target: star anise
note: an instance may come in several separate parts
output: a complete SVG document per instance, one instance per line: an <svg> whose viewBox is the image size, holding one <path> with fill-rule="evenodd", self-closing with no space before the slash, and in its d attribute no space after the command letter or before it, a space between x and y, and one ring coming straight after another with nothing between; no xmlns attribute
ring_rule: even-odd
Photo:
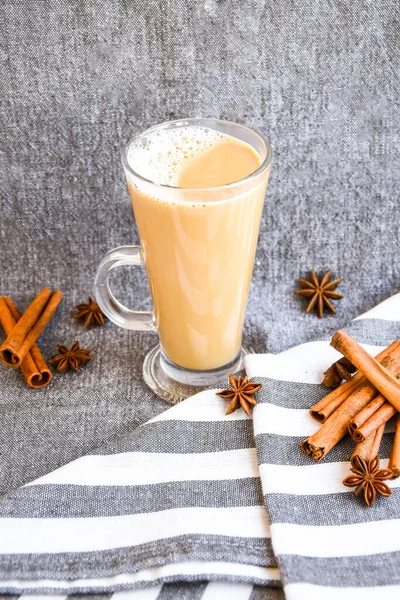
<svg viewBox="0 0 400 600"><path fill-rule="evenodd" d="M58 354L51 358L49 362L60 372L66 372L69 370L78 371L80 366L87 364L91 360L90 351L89 349L81 349L79 341L76 341L69 350L65 345L58 345L59 354Z"/></svg>
<svg viewBox="0 0 400 600"><path fill-rule="evenodd" d="M316 305L317 307L319 317L323 317L324 305L326 305L333 313L337 312L330 299L342 299L344 296L334 291L341 282L343 278L339 278L329 282L332 272L330 269L319 282L318 278L314 270L311 273L311 281L300 279L299 283L303 289L296 291L296 294L304 297L311 298L305 312L310 312Z"/></svg>
<svg viewBox="0 0 400 600"><path fill-rule="evenodd" d="M339 386L343 380L349 381L357 369L347 358L344 357L333 363L325 373L322 383L325 387L335 388Z"/></svg>
<svg viewBox="0 0 400 600"><path fill-rule="evenodd" d="M356 455L351 458L351 470L354 474L347 477L343 480L343 484L348 487L356 487L354 494L358 495L363 491L365 501L369 508L376 501L377 493L387 497L391 495L391 488L383 481L392 478L392 471L389 469L380 469L380 460L377 456L367 461Z"/></svg>
<svg viewBox="0 0 400 600"><path fill-rule="evenodd" d="M90 297L88 297L88 302L86 303L79 304L75 307L77 311L73 316L73 318L78 319L84 319L83 326L88 327L94 324L100 325L104 325L104 314L97 303Z"/></svg>
<svg viewBox="0 0 400 600"><path fill-rule="evenodd" d="M226 400L231 400L225 415L227 415L232 413L241 406L248 416L249 415L252 407L256 405L256 399L252 396L262 388L262 385L249 381L247 376L236 378L233 374L229 374L229 380L230 384L233 389L226 389L217 393L218 396Z"/></svg>

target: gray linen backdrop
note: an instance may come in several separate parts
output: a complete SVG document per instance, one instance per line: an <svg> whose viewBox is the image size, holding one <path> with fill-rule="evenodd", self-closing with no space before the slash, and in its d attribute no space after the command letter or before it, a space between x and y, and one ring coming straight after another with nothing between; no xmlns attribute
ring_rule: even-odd
<svg viewBox="0 0 400 600"><path fill-rule="evenodd" d="M188 116L215 116L249 124L263 132L272 143L275 155L263 218L247 315L245 339L257 352L275 352L315 337L327 335L400 288L398 227L400 90L399 7L397 0L305 0L301 1L233 0L94 0L3 0L0 7L0 294L10 294L22 310L43 285L64 290L65 300L39 342L46 358L55 353L57 343L71 344L76 339L93 350L94 360L82 373L55 376L50 388L32 392L17 371L0 368L0 494L16 488L126 432L163 410L166 405L147 390L141 379L142 358L155 341L154 335L123 331L112 325L87 331L69 316L74 304L84 301L91 290L96 265L109 248L138 241L120 161L120 150L131 136L158 122ZM313 267L320 273L329 268L344 278L338 314L322 319L302 313L303 302L293 294L297 280ZM143 272L122 271L114 280L120 298L141 309L150 305L148 286Z"/></svg>

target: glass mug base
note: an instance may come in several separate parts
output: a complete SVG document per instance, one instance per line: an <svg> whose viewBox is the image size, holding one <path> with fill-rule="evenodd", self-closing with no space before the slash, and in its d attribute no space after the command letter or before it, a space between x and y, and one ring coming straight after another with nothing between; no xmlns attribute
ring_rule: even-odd
<svg viewBox="0 0 400 600"><path fill-rule="evenodd" d="M157 395L170 403L175 404L205 389L218 387L219 382L223 388L228 385L227 377L229 373L235 373L243 369L243 357L249 353L248 348L242 347L238 356L231 362L217 369L205 371L194 371L180 367L167 359L163 353L159 344L148 352L143 363L143 376L146 383L152 390Z"/></svg>

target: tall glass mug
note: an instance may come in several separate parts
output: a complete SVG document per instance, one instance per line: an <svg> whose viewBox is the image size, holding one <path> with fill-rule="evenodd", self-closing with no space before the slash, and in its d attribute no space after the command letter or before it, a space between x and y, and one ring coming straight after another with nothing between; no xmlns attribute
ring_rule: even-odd
<svg viewBox="0 0 400 600"><path fill-rule="evenodd" d="M271 146L261 135L245 126L222 120L197 118L171 122L153 127L130 141L123 152L122 160L140 239L140 246L123 246L110 251L100 263L95 279L94 292L98 304L111 321L123 328L156 332L160 343L146 355L143 369L144 379L156 394L172 402L176 402L240 369L244 351L241 346L243 325L260 223L272 156ZM108 279L111 270L124 265L145 266L154 308L152 312L133 311L121 304L112 294Z"/></svg>

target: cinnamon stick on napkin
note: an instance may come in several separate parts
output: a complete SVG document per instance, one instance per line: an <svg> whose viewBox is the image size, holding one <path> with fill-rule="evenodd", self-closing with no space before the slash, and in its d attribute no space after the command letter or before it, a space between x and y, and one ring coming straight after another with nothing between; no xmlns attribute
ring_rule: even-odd
<svg viewBox="0 0 400 600"><path fill-rule="evenodd" d="M367 379L360 371L348 381L328 394L313 406L310 408L310 415L317 421L324 423L351 394L362 385L367 383ZM400 342L395 340L389 347L385 349L374 358L388 368L389 363L396 359L400 359Z"/></svg>
<svg viewBox="0 0 400 600"><path fill-rule="evenodd" d="M340 352L354 364L392 405L398 410L400 410L400 383L392 373L378 362L370 355L350 336L343 331L339 331L332 337L331 345Z"/></svg>

